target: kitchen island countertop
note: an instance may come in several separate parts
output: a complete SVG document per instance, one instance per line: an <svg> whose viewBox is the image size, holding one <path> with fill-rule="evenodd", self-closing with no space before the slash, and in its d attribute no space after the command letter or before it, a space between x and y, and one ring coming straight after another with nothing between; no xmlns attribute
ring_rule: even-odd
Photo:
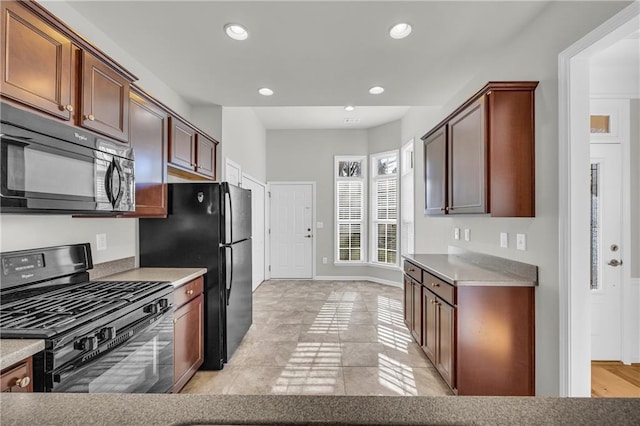
<svg viewBox="0 0 640 426"><path fill-rule="evenodd" d="M557 424L598 425L603 423L621 425L636 425L640 423L640 399L512 397L399 397L355 396L288 396L156 394L2 394L2 425L87 425L150 425L277 424L448 424L503 425Z"/></svg>

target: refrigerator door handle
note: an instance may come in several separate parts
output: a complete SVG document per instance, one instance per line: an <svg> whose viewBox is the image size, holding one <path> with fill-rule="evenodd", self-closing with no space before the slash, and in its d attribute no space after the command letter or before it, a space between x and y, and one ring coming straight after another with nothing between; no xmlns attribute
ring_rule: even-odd
<svg viewBox="0 0 640 426"><path fill-rule="evenodd" d="M233 211L231 193L230 195L228 184L223 183L225 204L225 228L228 223L228 234L227 236L225 231L225 239L224 244L230 244L234 242L233 237ZM227 198L229 207L230 208L226 209L226 202ZM227 221L227 214L228 216L228 222Z"/></svg>
<svg viewBox="0 0 640 426"><path fill-rule="evenodd" d="M229 275L229 285L227 288L225 282L226 294L226 304L229 305L230 298L233 284L233 271L234 267L233 256L233 247L230 245L225 245L225 249L229 249L230 251L230 260L231 260L230 264L231 266L230 271L226 271Z"/></svg>

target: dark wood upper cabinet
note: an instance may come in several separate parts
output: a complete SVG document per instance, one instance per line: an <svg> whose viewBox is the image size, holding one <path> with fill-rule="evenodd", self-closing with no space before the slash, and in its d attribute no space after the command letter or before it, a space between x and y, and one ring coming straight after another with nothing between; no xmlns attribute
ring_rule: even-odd
<svg viewBox="0 0 640 426"><path fill-rule="evenodd" d="M196 155L197 153L196 171L213 179L215 179L216 173L216 142L199 133L197 136L197 146Z"/></svg>
<svg viewBox="0 0 640 426"><path fill-rule="evenodd" d="M489 213L494 217L535 217L535 139L534 92L539 82L490 82L429 132L422 138L425 144L425 215L477 213ZM446 149L443 155L443 140L446 140ZM443 168L446 178L442 180Z"/></svg>
<svg viewBox="0 0 640 426"><path fill-rule="evenodd" d="M129 102L129 127L130 145L135 150L136 213L125 216L145 217L167 217L167 175L166 168L168 140L168 113L142 92L132 89Z"/></svg>
<svg viewBox="0 0 640 426"><path fill-rule="evenodd" d="M215 181L216 173L217 148L218 142L199 131L194 127L174 117L170 117L170 132L168 164L170 168L170 174L174 174L186 179L199 180L206 179Z"/></svg>
<svg viewBox="0 0 640 426"><path fill-rule="evenodd" d="M82 113L79 118L81 126L93 130L122 141L128 142L129 136L129 98L130 82L102 61L87 51L82 51Z"/></svg>
<svg viewBox="0 0 640 426"><path fill-rule="evenodd" d="M195 170L196 148L196 131L190 126L175 117L170 117L169 159L169 164L191 170Z"/></svg>
<svg viewBox="0 0 640 426"><path fill-rule="evenodd" d="M2 78L1 91L4 96L64 120L71 120L75 106L73 98L72 69L72 41L55 28L49 25L20 3L9 1L2 1L2 53Z"/></svg>
<svg viewBox="0 0 640 426"><path fill-rule="evenodd" d="M424 140L425 158L425 215L437 215L444 214L447 206L447 178L446 171L447 151L446 126L444 126Z"/></svg>
<svg viewBox="0 0 640 426"><path fill-rule="evenodd" d="M448 175L448 213L486 213L486 181L485 177L486 169L486 143L484 97L482 97L473 104L450 121L448 125L448 156L449 160Z"/></svg>

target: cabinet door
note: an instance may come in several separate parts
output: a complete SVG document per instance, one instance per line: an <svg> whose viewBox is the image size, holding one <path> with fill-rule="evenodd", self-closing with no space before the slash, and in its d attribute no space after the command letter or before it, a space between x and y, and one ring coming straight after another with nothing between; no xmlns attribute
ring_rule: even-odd
<svg viewBox="0 0 640 426"><path fill-rule="evenodd" d="M435 305L436 297L429 290L423 290L423 342L422 347L423 351L435 366L436 362L437 327L437 306Z"/></svg>
<svg viewBox="0 0 640 426"><path fill-rule="evenodd" d="M448 163L449 167L448 194L449 213L485 213L487 204L486 200L487 148L487 138L485 120L485 98L483 95L479 100L450 120L448 134Z"/></svg>
<svg viewBox="0 0 640 426"><path fill-rule="evenodd" d="M216 143L212 140L198 133L197 138L197 147L196 156L197 160L196 165L196 171L213 179L216 177Z"/></svg>
<svg viewBox="0 0 640 426"><path fill-rule="evenodd" d="M413 306L412 311L412 325L411 332L414 338L419 345L423 344L422 343L422 285L414 282L412 284L412 302Z"/></svg>
<svg viewBox="0 0 640 426"><path fill-rule="evenodd" d="M446 126L443 126L424 141L425 187L425 215L441 215L446 213L447 201L447 187L446 182L447 178L446 171L447 158L446 137Z"/></svg>
<svg viewBox="0 0 640 426"><path fill-rule="evenodd" d="M170 164L193 171L195 169L196 155L196 133L194 129L174 117L170 117L169 161Z"/></svg>
<svg viewBox="0 0 640 426"><path fill-rule="evenodd" d="M412 315L413 302L412 304L413 286L411 280L406 276L404 276L404 321L410 331L412 328Z"/></svg>
<svg viewBox="0 0 640 426"><path fill-rule="evenodd" d="M178 392L187 382L202 364L204 359L203 354L203 294L200 295L174 312L174 385L173 392Z"/></svg>
<svg viewBox="0 0 640 426"><path fill-rule="evenodd" d="M141 94L136 94L132 92L130 96L129 117L130 144L135 152L135 175L136 189L135 200L136 210L134 216L145 216L166 217L167 211L167 191L166 166L168 137L168 114Z"/></svg>
<svg viewBox="0 0 640 426"><path fill-rule="evenodd" d="M454 357L455 331L455 309L438 298L436 302L438 329L438 336L436 360L436 367L446 382L453 388L455 387Z"/></svg>
<svg viewBox="0 0 640 426"><path fill-rule="evenodd" d="M32 358L28 357L25 361L7 368L0 375L0 392L33 392L32 371Z"/></svg>
<svg viewBox="0 0 640 426"><path fill-rule="evenodd" d="M70 120L74 107L71 94L72 86L72 45L70 40L20 4L10 1L2 1L2 64L1 68L2 78L1 91L3 95L62 119Z"/></svg>
<svg viewBox="0 0 640 426"><path fill-rule="evenodd" d="M83 50L82 59L83 63L82 82L82 113L79 118L81 126L128 143L129 135L129 96L130 82L106 64L88 52Z"/></svg>

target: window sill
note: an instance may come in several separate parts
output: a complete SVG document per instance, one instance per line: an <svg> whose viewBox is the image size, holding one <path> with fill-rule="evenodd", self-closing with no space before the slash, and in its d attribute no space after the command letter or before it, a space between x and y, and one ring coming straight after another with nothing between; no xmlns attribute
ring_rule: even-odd
<svg viewBox="0 0 640 426"><path fill-rule="evenodd" d="M334 266L343 267L341 266L352 267L373 267L397 271L403 271L399 265L388 265L379 263L369 262L352 262L348 263L344 262L334 262Z"/></svg>

